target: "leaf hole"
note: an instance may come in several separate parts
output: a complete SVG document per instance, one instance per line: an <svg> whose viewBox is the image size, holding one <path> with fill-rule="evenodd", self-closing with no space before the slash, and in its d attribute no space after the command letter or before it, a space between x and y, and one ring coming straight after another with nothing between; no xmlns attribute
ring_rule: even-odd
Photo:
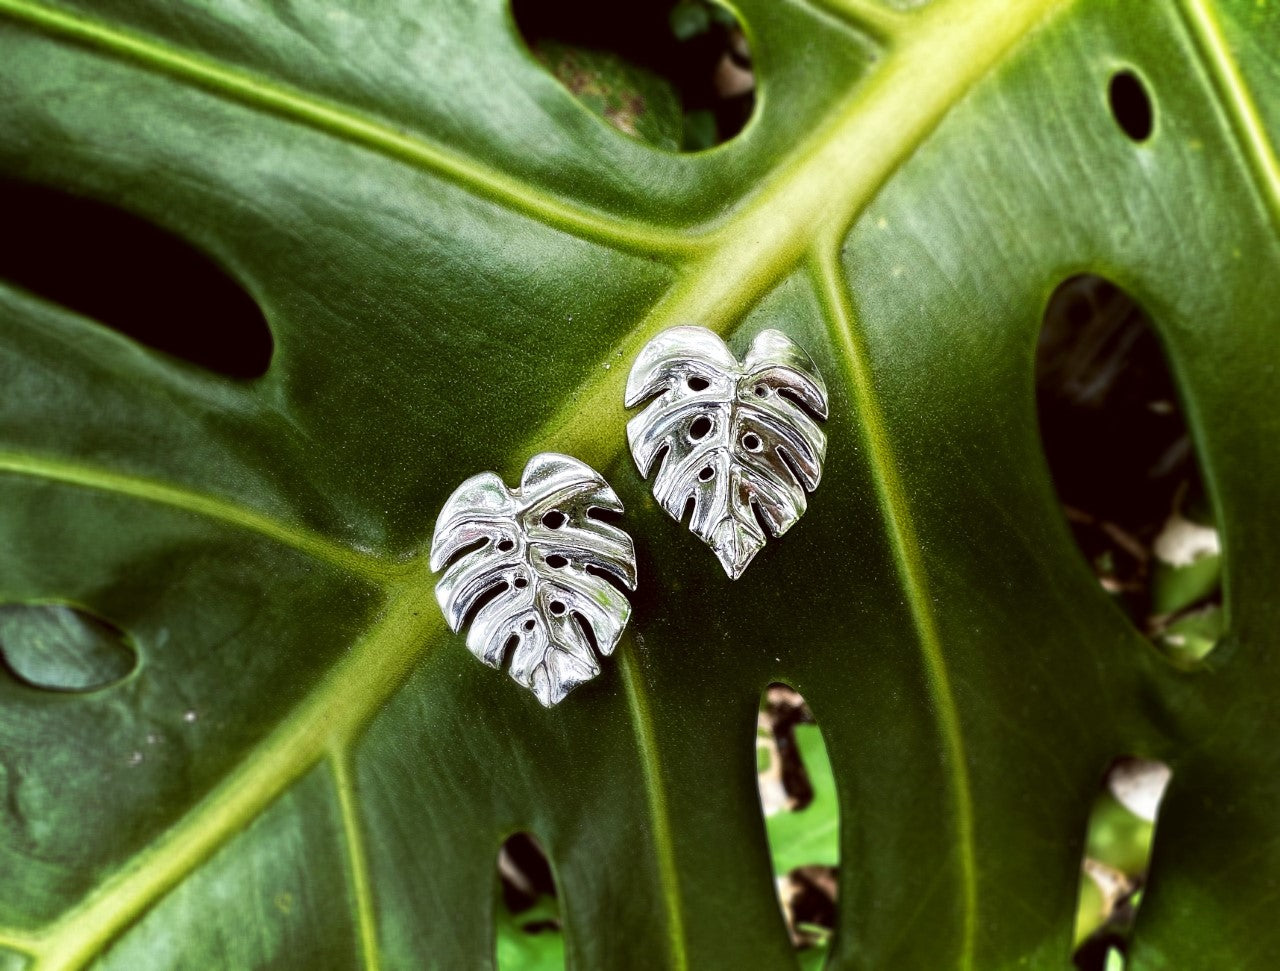
<svg viewBox="0 0 1280 971"><path fill-rule="evenodd" d="M1127 69L1116 72L1112 77L1108 87L1108 97L1110 109L1117 124L1130 139L1139 143L1144 142L1152 133L1154 121L1154 111L1152 102L1146 86L1136 73Z"/></svg>
<svg viewBox="0 0 1280 971"><path fill-rule="evenodd" d="M562 512L558 510L551 510L542 517L542 524L549 529L554 530L560 529L567 521L567 516Z"/></svg>
<svg viewBox="0 0 1280 971"><path fill-rule="evenodd" d="M1115 955L1126 956L1150 864L1151 848L1160 806L1172 774L1167 765L1158 761L1123 756L1113 762L1091 807L1086 832L1075 930L1073 963L1082 971L1101 971L1115 967Z"/></svg>
<svg viewBox="0 0 1280 971"><path fill-rule="evenodd" d="M654 453L650 471L652 473L661 471L665 466L667 461L671 454L670 442L663 442Z"/></svg>
<svg viewBox="0 0 1280 971"><path fill-rule="evenodd" d="M552 600L549 606L549 609L552 614L558 616L563 615L566 611L566 606L561 600Z"/></svg>
<svg viewBox="0 0 1280 971"><path fill-rule="evenodd" d="M518 648L521 642L521 637L517 634L512 633L508 638L504 644L502 651L502 658L500 662L499 667L503 669L508 669L513 655Z"/></svg>
<svg viewBox="0 0 1280 971"><path fill-rule="evenodd" d="M509 837L500 848L497 861L498 897L495 916L496 928L496 966L504 971L527 971L532 968L545 969L565 967L564 936L556 881L547 855L539 841L529 833L519 832Z"/></svg>
<svg viewBox="0 0 1280 971"><path fill-rule="evenodd" d="M742 436L741 442L744 449L752 453L759 453L762 449L762 442L757 434L749 432Z"/></svg>
<svg viewBox="0 0 1280 971"><path fill-rule="evenodd" d="M709 466L703 468L698 475L699 480L705 482L710 481L714 476L714 469Z"/></svg>
<svg viewBox="0 0 1280 971"><path fill-rule="evenodd" d="M696 512L697 501L695 495L690 495L687 499L679 520L683 524L688 524L692 519Z"/></svg>
<svg viewBox="0 0 1280 971"><path fill-rule="evenodd" d="M714 426L710 418L704 416L700 416L691 423L688 434L689 440L695 442L705 438L712 430Z"/></svg>
<svg viewBox="0 0 1280 971"><path fill-rule="evenodd" d="M514 579L513 584L516 589L525 589L528 585L528 579L522 576L518 576Z"/></svg>
<svg viewBox="0 0 1280 971"><path fill-rule="evenodd" d="M442 566L442 570L461 560L473 552L485 546L489 541L487 538L481 537L470 543L455 549Z"/></svg>
<svg viewBox="0 0 1280 971"><path fill-rule="evenodd" d="M731 10L708 0L659 0L653 3L630 3L620 9L588 0L513 0L512 8L517 27L534 57L586 108L618 130L651 145L669 151L700 151L722 143L738 134L750 118L755 104L755 80L747 36Z"/></svg>
<svg viewBox="0 0 1280 971"><path fill-rule="evenodd" d="M809 489L808 480L801 470L794 458L788 449L783 447L777 447L774 451L797 483L801 484L804 488Z"/></svg>
<svg viewBox="0 0 1280 971"><path fill-rule="evenodd" d="M820 966L834 934L838 895L839 841L839 807L833 772L820 728L802 696L788 685L774 683L763 692L757 722L755 760L760 800L782 914L796 950L806 952L804 966Z"/></svg>
<svg viewBox="0 0 1280 971"><path fill-rule="evenodd" d="M526 631L534 631L536 624L536 620L531 618L525 621L522 628Z"/></svg>
<svg viewBox="0 0 1280 971"><path fill-rule="evenodd" d="M593 628L585 616L579 613L574 612L573 616L589 645L592 653L596 657L601 657L602 653Z"/></svg>
<svg viewBox="0 0 1280 971"><path fill-rule="evenodd" d="M601 522L613 524L620 524L624 515L621 510L609 509L597 506L590 506L586 511L587 517Z"/></svg>
<svg viewBox="0 0 1280 971"><path fill-rule="evenodd" d="M510 538L504 538L497 543L497 549L502 552L510 552L515 549L515 544Z"/></svg>
<svg viewBox="0 0 1280 971"><path fill-rule="evenodd" d="M59 692L89 692L117 683L130 675L139 665L138 655L131 641L121 629L84 609L60 604L0 604L0 660L13 676L30 687Z"/></svg>
<svg viewBox="0 0 1280 971"><path fill-rule="evenodd" d="M631 596L632 592L628 587L624 578L610 569L592 564L587 564L584 569L587 573L604 579L626 596Z"/></svg>
<svg viewBox="0 0 1280 971"><path fill-rule="evenodd" d="M4 213L4 233L0 235L0 279L90 319L152 349L229 378L252 379L266 374L274 351L274 340L262 311L243 287L207 256L181 238L117 207L53 189L10 180L0 180L0 212Z"/></svg>
<svg viewBox="0 0 1280 971"><path fill-rule="evenodd" d="M762 398L768 397L772 390L766 385L762 384L757 384L754 388L754 393L757 397Z"/></svg>
<svg viewBox="0 0 1280 971"><path fill-rule="evenodd" d="M1201 662L1224 634L1223 556L1212 503L1164 350L1149 317L1127 293L1101 277L1086 275L1065 281L1050 298L1036 351L1036 396L1041 436L1049 469L1073 538L1104 590L1174 664L1188 668Z"/></svg>
<svg viewBox="0 0 1280 971"><path fill-rule="evenodd" d="M567 558L558 554L553 554L546 557L546 564L553 569L561 569L568 564Z"/></svg>
<svg viewBox="0 0 1280 971"><path fill-rule="evenodd" d="M763 535L777 535L775 530L770 526L758 501L753 497L750 502L750 507L753 515Z"/></svg>
<svg viewBox="0 0 1280 971"><path fill-rule="evenodd" d="M701 377L695 376L690 376L687 381L687 386L691 391L698 392L705 390L709 387L709 381Z"/></svg>
<svg viewBox="0 0 1280 971"><path fill-rule="evenodd" d="M507 589L507 584L503 582L496 582L485 590L478 596L472 602L463 617L462 626L468 626L473 623L476 617L482 609L499 596Z"/></svg>
<svg viewBox="0 0 1280 971"><path fill-rule="evenodd" d="M805 400L799 392L794 389L786 387L777 389L776 394L781 398L789 400L806 413L815 418L822 419L824 416L817 412L809 402Z"/></svg>

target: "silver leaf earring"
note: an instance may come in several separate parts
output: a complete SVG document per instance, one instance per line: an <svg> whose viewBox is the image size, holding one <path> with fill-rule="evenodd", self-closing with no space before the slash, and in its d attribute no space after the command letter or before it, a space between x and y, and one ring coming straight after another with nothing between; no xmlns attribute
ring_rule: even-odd
<svg viewBox="0 0 1280 971"><path fill-rule="evenodd" d="M575 687L595 677L601 671L596 654L611 655L631 614L625 593L603 576L608 575L628 590L636 589L637 573L634 545L626 532L598 517L599 512L622 513L623 505L601 475L574 457L542 452L528 461L519 488L511 491L494 472L479 473L463 482L446 502L438 518L432 543L430 562L433 572L449 567L436 585L436 596L450 628L457 633L474 611L466 646L483 662L497 669L510 654L510 676L531 690L544 706L556 705Z"/></svg>
<svg viewBox="0 0 1280 971"><path fill-rule="evenodd" d="M766 531L781 537L800 517L807 507L807 494L818 486L826 449L826 436L813 418L825 419L829 410L826 385L809 355L781 331L766 330L758 334L740 363L719 336L704 327L677 326L660 333L642 349L629 374L625 402L628 408L655 399L627 425L631 453L643 477L659 464L652 492L666 511L679 522L692 504L689 528L712 548L731 580L739 577L766 541Z"/></svg>

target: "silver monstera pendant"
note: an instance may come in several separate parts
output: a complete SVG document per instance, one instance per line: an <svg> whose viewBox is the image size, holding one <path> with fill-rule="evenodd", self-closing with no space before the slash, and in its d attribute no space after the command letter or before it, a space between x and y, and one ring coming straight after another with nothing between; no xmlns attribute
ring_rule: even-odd
<svg viewBox="0 0 1280 971"><path fill-rule="evenodd" d="M778 538L804 514L808 496L819 484L826 447L825 435L815 420L828 417L828 397L825 384L810 356L780 330L766 330L757 335L742 362L737 360L719 336L703 327L681 326L666 330L649 342L637 357L628 380L625 403L631 408L653 399L643 411L629 422L627 430L632 456L646 478L657 464L653 493L665 510L679 522L693 505L688 527L712 548L730 578L737 579L766 542L766 530Z"/></svg>
<svg viewBox="0 0 1280 971"><path fill-rule="evenodd" d="M595 677L601 671L596 654L611 655L631 614L626 595L606 575L630 591L636 588L636 559L632 540L623 530L598 518L598 513L622 513L622 503L600 474L573 457L543 452L527 462L519 488L511 491L494 472L479 473L462 483L441 509L433 538L430 561L433 572L448 568L436 585L436 596L450 628L457 632L474 612L466 646L486 665L499 669L509 654L511 678L532 691L544 706L556 705L575 687Z"/></svg>

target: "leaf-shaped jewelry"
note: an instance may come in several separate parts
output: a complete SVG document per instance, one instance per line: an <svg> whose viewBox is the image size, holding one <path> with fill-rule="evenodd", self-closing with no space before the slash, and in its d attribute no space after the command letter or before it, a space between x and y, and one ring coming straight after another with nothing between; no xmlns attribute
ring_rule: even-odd
<svg viewBox="0 0 1280 971"><path fill-rule="evenodd" d="M622 513L623 505L601 475L575 458L555 453L541 453L529 460L518 489L510 490L494 472L481 473L464 481L446 502L438 518L431 547L431 568L437 572L449 565L436 587L436 595L450 628L457 632L474 613L466 645L481 661L497 669L510 653L510 675L548 707L559 702L575 687L600 673L596 653L611 655L631 613L626 595L605 577L611 576L631 591L636 588L636 563L633 542L624 531L596 517L595 512Z"/></svg>
<svg viewBox="0 0 1280 971"><path fill-rule="evenodd" d="M694 506L688 527L712 547L729 577L737 579L766 541L766 531L780 537L800 518L807 506L806 490L812 492L819 483L826 446L825 435L811 415L826 419L829 404L825 384L810 356L780 330L765 330L758 335L740 363L717 334L698 326L678 326L662 332L645 346L632 367L626 390L626 405L631 408L657 396L627 427L631 451L641 474L647 478L656 462L660 466L653 484L654 495L670 515L681 521L689 503Z"/></svg>

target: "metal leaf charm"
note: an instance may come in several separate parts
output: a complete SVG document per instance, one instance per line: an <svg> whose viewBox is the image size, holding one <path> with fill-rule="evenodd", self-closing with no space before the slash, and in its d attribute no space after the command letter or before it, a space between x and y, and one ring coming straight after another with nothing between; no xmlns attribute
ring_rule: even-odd
<svg viewBox="0 0 1280 971"><path fill-rule="evenodd" d="M622 513L622 503L600 474L573 457L542 452L528 462L519 488L511 491L497 475L488 471L465 480L446 502L438 518L431 548L432 571L448 568L436 586L437 599L452 630L457 632L474 612L466 646L483 662L498 669L510 653L510 676L533 692L545 707L558 703L575 687L595 677L600 670L593 643L601 655L611 655L631 614L627 597L604 576L609 574L630 591L636 588L636 561L632 539L622 530L596 517L596 511Z"/></svg>
<svg viewBox="0 0 1280 971"><path fill-rule="evenodd" d="M780 537L800 518L807 506L806 490L812 492L819 483L826 446L825 436L811 414L826 419L828 408L827 389L811 357L791 339L777 330L764 330L754 340L745 358L739 363L719 336L702 327L682 326L665 330L644 347L632 368L626 389L626 405L631 408L657 396L627 427L631 451L641 474L647 477L655 464L659 465L652 491L665 510L679 522L690 502L694 505L689 528L712 547L729 577L737 579L766 541L766 531Z"/></svg>

